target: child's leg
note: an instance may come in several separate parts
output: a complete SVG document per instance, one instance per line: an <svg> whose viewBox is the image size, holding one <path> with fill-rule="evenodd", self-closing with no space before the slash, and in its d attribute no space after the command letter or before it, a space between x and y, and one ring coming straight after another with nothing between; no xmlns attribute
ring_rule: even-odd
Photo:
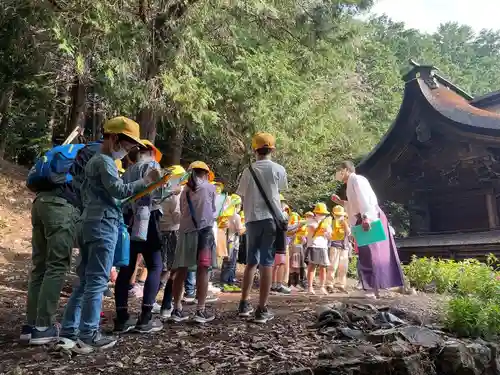
<svg viewBox="0 0 500 375"><path fill-rule="evenodd" d="M281 279L283 285L288 282L290 273L290 255L288 247L287 248L285 256L285 261L283 269L283 276L282 281Z"/></svg>
<svg viewBox="0 0 500 375"><path fill-rule="evenodd" d="M125 322L129 319L128 308L128 299L129 295L128 291L129 281L134 271L134 264L136 263L138 255L138 247L140 244L132 240L130 248L130 259L129 266L121 267L120 268L115 285L115 305L118 322Z"/></svg>
<svg viewBox="0 0 500 375"><path fill-rule="evenodd" d="M161 253L158 249L157 251L146 250L143 254L143 258L146 264L147 270L147 277L145 281L141 318L143 323L150 320L152 315L151 312L156 299L157 292L159 288L162 269L163 267Z"/></svg>
<svg viewBox="0 0 500 375"><path fill-rule="evenodd" d="M205 303L208 291L208 284L209 278L208 267L197 266L196 282L196 286L198 302L197 310L205 310Z"/></svg>
<svg viewBox="0 0 500 375"><path fill-rule="evenodd" d="M337 271L336 282L337 285L340 289L345 290L347 282L347 276L349 261L349 250L340 250L339 262Z"/></svg>
<svg viewBox="0 0 500 375"><path fill-rule="evenodd" d="M320 266L319 269L319 278L320 290L324 293L322 294L327 294L325 287L326 274L327 268L326 266Z"/></svg>
<svg viewBox="0 0 500 375"><path fill-rule="evenodd" d="M182 310L182 295L184 291L184 285L188 271L189 270L185 267L181 267L183 268L179 268L176 270L175 277L173 283L173 296L175 307L175 309Z"/></svg>
<svg viewBox="0 0 500 375"><path fill-rule="evenodd" d="M171 310L172 308L173 287L174 277L175 279L175 273L170 272L170 277L167 281L166 285L165 286L163 298L162 303L161 310Z"/></svg>
<svg viewBox="0 0 500 375"><path fill-rule="evenodd" d="M308 290L310 293L314 293L313 282L314 282L316 266L315 264L309 263L308 268L307 276L308 284Z"/></svg>
<svg viewBox="0 0 500 375"><path fill-rule="evenodd" d="M140 266L142 260L142 256L140 253L139 256L137 258L135 265L132 264L134 263L130 263L130 265L134 266L134 272L133 273L130 279L130 285L135 285Z"/></svg>

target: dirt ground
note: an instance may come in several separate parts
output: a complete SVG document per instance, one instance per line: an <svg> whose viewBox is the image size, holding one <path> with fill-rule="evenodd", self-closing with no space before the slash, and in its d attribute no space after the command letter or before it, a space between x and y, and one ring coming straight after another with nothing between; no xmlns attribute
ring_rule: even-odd
<svg viewBox="0 0 500 375"><path fill-rule="evenodd" d="M352 288L350 295L310 296L297 292L290 296L271 296L270 305L277 317L267 325L261 326L238 318L235 313L239 296L235 294L222 294L218 302L211 306L216 311L216 319L213 323L202 326L188 323L182 324L166 323L162 332L149 335L128 334L121 337L116 347L109 351L88 356L75 356L55 351L50 347L36 347L22 346L17 342L24 315L28 275L30 267L30 208L32 195L23 188L23 171L0 164L0 374L115 374L130 374L138 372L153 374L268 374L284 372L305 368L313 368L318 361L318 353L332 344L331 338L319 335L310 325L316 321L315 312L317 306L336 301L355 303L368 303L378 306L395 306L424 321L437 321L439 308L442 300L437 297L422 294L411 296L388 293L378 301L367 300L357 291ZM105 329L110 329L113 316L113 299L105 298ZM63 291L60 307L61 312L71 291L69 280ZM135 312L139 310L139 301L134 301Z"/></svg>

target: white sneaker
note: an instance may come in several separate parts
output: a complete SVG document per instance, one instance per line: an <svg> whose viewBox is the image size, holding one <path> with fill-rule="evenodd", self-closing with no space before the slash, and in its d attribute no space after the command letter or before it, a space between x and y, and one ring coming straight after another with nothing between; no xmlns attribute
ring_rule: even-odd
<svg viewBox="0 0 500 375"><path fill-rule="evenodd" d="M163 310L160 313L160 317L163 319L169 319L171 317L173 309L173 306L172 308Z"/></svg>
<svg viewBox="0 0 500 375"><path fill-rule="evenodd" d="M218 301L218 297L214 296L207 296L205 302L206 303L212 303ZM194 299L193 304L198 304L198 300L196 299Z"/></svg>
<svg viewBox="0 0 500 375"><path fill-rule="evenodd" d="M221 288L216 287L211 283L209 283L208 288L208 292L213 294L217 294L221 293Z"/></svg>
<svg viewBox="0 0 500 375"><path fill-rule="evenodd" d="M155 314L160 314L161 310L161 305L155 302L152 309L152 313Z"/></svg>

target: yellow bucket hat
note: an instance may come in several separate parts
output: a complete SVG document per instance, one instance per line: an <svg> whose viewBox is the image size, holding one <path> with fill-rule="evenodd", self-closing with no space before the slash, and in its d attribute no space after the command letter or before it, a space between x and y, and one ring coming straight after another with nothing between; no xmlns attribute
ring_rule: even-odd
<svg viewBox="0 0 500 375"><path fill-rule="evenodd" d="M304 214L304 218L310 218L314 217L314 213L309 211Z"/></svg>
<svg viewBox="0 0 500 375"><path fill-rule="evenodd" d="M282 194L279 194L280 203L281 202L286 201L286 200Z"/></svg>
<svg viewBox="0 0 500 375"><path fill-rule="evenodd" d="M191 163L189 167L190 170L195 169L201 169L207 171L209 175L208 176L208 181L210 182L214 181L215 177L214 173L213 173L205 162L201 161L196 161L192 163Z"/></svg>
<svg viewBox="0 0 500 375"><path fill-rule="evenodd" d="M264 148L275 149L275 137L269 133L263 132L257 132L252 139L252 150L256 150Z"/></svg>
<svg viewBox="0 0 500 375"><path fill-rule="evenodd" d="M123 116L119 116L111 119L105 122L103 129L105 134L123 134L132 141L136 143L140 146L144 148L146 147L140 138L140 128L139 124L132 120L128 118Z"/></svg>
<svg viewBox="0 0 500 375"><path fill-rule="evenodd" d="M159 149L150 141L146 139L141 139L142 143L144 144L147 149L152 149L154 153L154 157L157 162L159 163L161 160L163 156L163 155Z"/></svg>
<svg viewBox="0 0 500 375"><path fill-rule="evenodd" d="M325 203L317 203L314 208L313 213L315 214L319 214L328 215L329 213L329 212Z"/></svg>
<svg viewBox="0 0 500 375"><path fill-rule="evenodd" d="M334 216L345 216L345 214L346 214L343 206L337 205L333 208L332 212Z"/></svg>

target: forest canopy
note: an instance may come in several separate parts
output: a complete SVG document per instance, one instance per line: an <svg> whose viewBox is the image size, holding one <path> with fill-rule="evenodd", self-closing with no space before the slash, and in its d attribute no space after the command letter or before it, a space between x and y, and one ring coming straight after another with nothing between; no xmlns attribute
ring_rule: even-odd
<svg viewBox="0 0 500 375"><path fill-rule="evenodd" d="M5 0L0 10L0 157L27 166L58 139L64 139L76 125L85 126L87 139L99 138L103 120L119 114L134 118L140 123L143 137L154 140L164 153L163 165L191 162L194 158L206 160L230 189L234 186L241 171L251 158L250 137L256 131L269 131L276 135L278 145L277 160L286 166L291 184L287 197L295 206L302 206L326 197L334 189L333 168L338 161L349 158L358 160L377 143L397 114L403 90L402 73L409 68L408 59L438 67L442 74L474 96L500 89L500 32L486 29L476 34L470 27L454 23L442 24L434 34L424 34L384 17L361 20L358 16L372 5L372 0L105 0Z"/></svg>

